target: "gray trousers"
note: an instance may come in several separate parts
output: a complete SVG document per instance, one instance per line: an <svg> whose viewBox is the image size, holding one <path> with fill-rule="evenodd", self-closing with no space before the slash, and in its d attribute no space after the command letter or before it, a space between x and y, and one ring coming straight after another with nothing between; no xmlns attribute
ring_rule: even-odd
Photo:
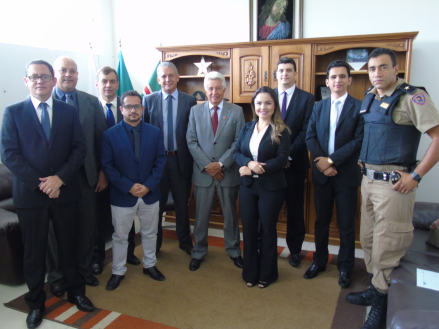
<svg viewBox="0 0 439 329"><path fill-rule="evenodd" d="M156 248L159 202L159 201L152 204L145 204L142 198L138 198L137 203L132 207L123 207L111 206L112 212L112 220L114 228L113 239L113 259L112 274L119 275L124 275L127 270L126 265L128 241L128 236L134 221L136 214L139 218L140 224L140 232L142 241L143 255L142 261L144 268L149 268L155 266L156 262Z"/></svg>
<svg viewBox="0 0 439 329"><path fill-rule="evenodd" d="M94 245L94 237L93 237L96 219L96 193L95 191L96 185L90 186L84 170L80 170L78 176L82 197L78 203L78 214L77 229L76 246L79 271L82 276L86 277L92 274L91 261L92 261ZM51 220L48 235L48 245L46 257L46 263L48 275L48 282L53 283L63 279L63 275L59 265L57 244Z"/></svg>
<svg viewBox="0 0 439 329"><path fill-rule="evenodd" d="M239 190L239 186L233 187L221 187L218 181L214 180L211 186L205 187L194 186L194 191L196 202L196 212L194 229L193 233L195 245L192 251L192 258L199 259L203 259L207 252L208 248L208 232L209 222L212 206L216 189L224 217L224 236L226 252L233 258L241 256L240 241L240 236L236 204Z"/></svg>

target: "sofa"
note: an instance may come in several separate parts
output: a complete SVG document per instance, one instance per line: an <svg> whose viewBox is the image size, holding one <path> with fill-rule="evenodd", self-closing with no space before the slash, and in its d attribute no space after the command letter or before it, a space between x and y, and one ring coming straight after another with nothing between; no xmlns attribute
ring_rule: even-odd
<svg viewBox="0 0 439 329"><path fill-rule="evenodd" d="M0 283L10 285L19 285L24 283L23 264L24 247L23 247L21 230L12 200L12 189L13 175L4 164L0 164L0 251Z"/></svg>
<svg viewBox="0 0 439 329"><path fill-rule="evenodd" d="M439 217L439 203L415 202L413 219L414 233L414 237L411 245L402 259L399 266L393 270L390 280L390 286L388 299L387 328L394 329L428 329L439 328L439 291L418 287L416 284L416 272L418 268L439 273L439 249L427 243L426 242L431 224Z"/></svg>

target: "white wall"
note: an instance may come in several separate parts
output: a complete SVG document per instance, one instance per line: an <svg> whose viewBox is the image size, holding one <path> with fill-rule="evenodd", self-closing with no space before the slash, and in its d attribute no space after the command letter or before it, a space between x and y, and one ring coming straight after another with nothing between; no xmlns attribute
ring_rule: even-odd
<svg viewBox="0 0 439 329"><path fill-rule="evenodd" d="M435 104L439 108L439 86L437 82L439 75L438 57L439 51L439 20L437 16L439 9L439 1L431 0L418 0L415 7L412 0L371 0L367 1L325 0L304 0L304 38L350 35L373 34L420 31L413 44L410 85L425 86ZM439 202L439 165L436 165L421 182L417 195L417 201L434 202ZM431 141L428 135L423 135L421 141L417 158L421 160Z"/></svg>

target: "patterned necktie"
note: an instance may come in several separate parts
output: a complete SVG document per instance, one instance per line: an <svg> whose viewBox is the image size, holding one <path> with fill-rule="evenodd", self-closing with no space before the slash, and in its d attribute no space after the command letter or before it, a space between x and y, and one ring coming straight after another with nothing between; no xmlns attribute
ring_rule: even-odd
<svg viewBox="0 0 439 329"><path fill-rule="evenodd" d="M215 137L217 129L218 125L218 114L217 112L218 108L217 106L213 106L214 114L213 112L212 119L212 124L214 135Z"/></svg>
<svg viewBox="0 0 439 329"><path fill-rule="evenodd" d="M111 109L111 103L107 103L106 105L107 109L107 113L106 120L108 128L110 128L114 126L115 124L115 119L113 113Z"/></svg>
<svg viewBox="0 0 439 329"><path fill-rule="evenodd" d="M284 120L284 119L286 115L286 111L287 95L285 91L283 94L282 108L281 109L282 120Z"/></svg>
<svg viewBox="0 0 439 329"><path fill-rule="evenodd" d="M66 98L66 103L75 107L76 107L76 105L72 98L72 96L68 94L65 94Z"/></svg>
<svg viewBox="0 0 439 329"><path fill-rule="evenodd" d="M47 109L47 104L43 102L41 102L39 106L39 109L40 107L42 111L41 120L41 124L44 132L48 142L50 139L50 131L51 127L50 124L50 120L49 115Z"/></svg>
<svg viewBox="0 0 439 329"><path fill-rule="evenodd" d="M174 150L173 131L173 112L172 99L172 95L168 95L167 99L168 101L167 124L168 123L167 135L168 143L168 152L173 152Z"/></svg>

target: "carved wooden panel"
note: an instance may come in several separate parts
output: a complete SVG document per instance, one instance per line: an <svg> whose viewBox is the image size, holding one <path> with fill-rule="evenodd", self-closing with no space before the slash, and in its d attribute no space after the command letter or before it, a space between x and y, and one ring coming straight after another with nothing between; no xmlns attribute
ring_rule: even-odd
<svg viewBox="0 0 439 329"><path fill-rule="evenodd" d="M250 102L255 91L262 86L268 86L269 82L268 73L268 59L269 51L268 47L257 47L253 48L233 49L233 102L240 103Z"/></svg>
<svg viewBox="0 0 439 329"><path fill-rule="evenodd" d="M206 50L196 51L192 50L188 51L167 51L162 53L162 61L169 61L178 58L186 56L197 55L211 56L230 59L231 57L231 50L229 49L216 49L214 50Z"/></svg>
<svg viewBox="0 0 439 329"><path fill-rule="evenodd" d="M315 44L315 55L322 55L339 50L343 49L358 48L387 48L391 49L395 51L407 51L409 46L408 40L402 39L403 40L381 41L369 41L359 42L345 43L323 44Z"/></svg>

